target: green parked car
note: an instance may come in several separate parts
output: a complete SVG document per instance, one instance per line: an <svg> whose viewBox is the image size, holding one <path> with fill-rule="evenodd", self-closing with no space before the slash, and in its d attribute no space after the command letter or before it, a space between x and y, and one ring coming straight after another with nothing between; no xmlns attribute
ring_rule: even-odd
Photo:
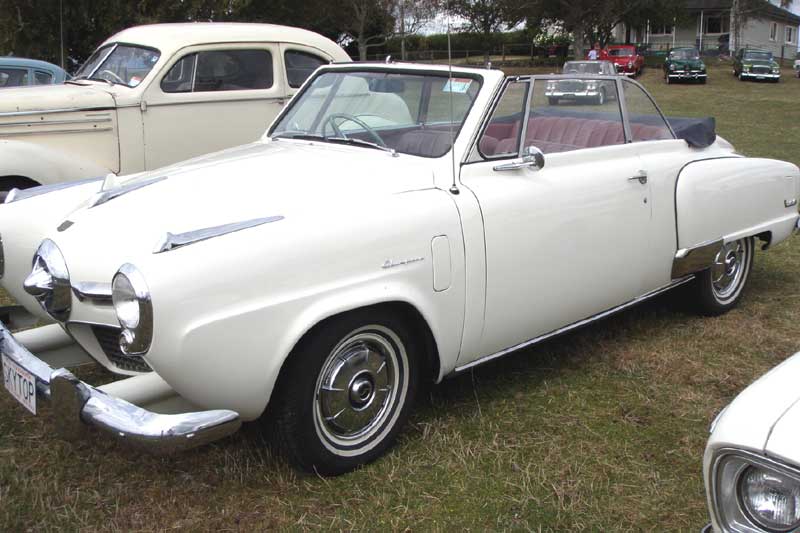
<svg viewBox="0 0 800 533"><path fill-rule="evenodd" d="M747 79L768 80L776 83L779 82L781 73L780 66L773 58L772 52L751 48L739 49L734 59L733 74L743 81Z"/></svg>
<svg viewBox="0 0 800 533"><path fill-rule="evenodd" d="M707 73L706 66L700 57L697 48L691 47L680 47L671 49L667 56L663 65L664 74L664 78L667 84L682 80L696 81L705 84L707 79Z"/></svg>

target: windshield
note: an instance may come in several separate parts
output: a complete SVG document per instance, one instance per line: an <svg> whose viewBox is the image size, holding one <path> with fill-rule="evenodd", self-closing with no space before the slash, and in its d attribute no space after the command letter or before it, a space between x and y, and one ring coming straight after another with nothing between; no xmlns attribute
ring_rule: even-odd
<svg viewBox="0 0 800 533"><path fill-rule="evenodd" d="M678 50L674 50L670 52L670 56L672 59L683 60L695 60L699 59L699 52L695 49L682 49Z"/></svg>
<svg viewBox="0 0 800 533"><path fill-rule="evenodd" d="M568 62L564 64L563 73L568 74L574 73L587 74L603 74L602 63L598 62Z"/></svg>
<svg viewBox="0 0 800 533"><path fill-rule="evenodd" d="M614 57L623 57L632 56L635 51L631 48L616 48L614 49L609 49L608 52L609 56Z"/></svg>
<svg viewBox="0 0 800 533"><path fill-rule="evenodd" d="M744 60L751 60L772 61L772 52L765 52L747 51L744 55Z"/></svg>
<svg viewBox="0 0 800 533"><path fill-rule="evenodd" d="M298 97L294 99L289 110L270 132L271 138L309 138L331 143L343 143L388 150L424 157L441 157L450 150L453 136L457 135L480 89L480 83L477 78L455 77L451 80L445 74L420 74L354 71L335 71L323 73L316 77Z"/></svg>
<svg viewBox="0 0 800 533"><path fill-rule="evenodd" d="M87 79L100 80L135 88L148 74L160 57L160 52L154 49L131 45L114 44L98 48L77 73L75 79Z"/></svg>

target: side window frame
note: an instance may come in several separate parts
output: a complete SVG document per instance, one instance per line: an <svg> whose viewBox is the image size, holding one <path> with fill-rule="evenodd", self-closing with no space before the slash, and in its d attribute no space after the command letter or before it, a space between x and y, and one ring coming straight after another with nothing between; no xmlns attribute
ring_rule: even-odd
<svg viewBox="0 0 800 533"><path fill-rule="evenodd" d="M284 74L288 90L298 90L311 76L316 69L310 73L306 77L301 84L295 87L291 85L288 70L288 63L286 57L288 53L294 53L311 57L320 61L320 64L317 68L330 63L331 59L325 57L321 54L309 51L309 50L290 45L280 47L281 55L281 60L283 64Z"/></svg>
<svg viewBox="0 0 800 533"><path fill-rule="evenodd" d="M241 42L207 43L187 46L176 51L160 68L145 90L146 97L157 98L159 104L163 103L183 101L232 100L247 100L254 98L280 99L285 97L286 80L283 71L280 43L273 41ZM271 55L272 86L268 88L221 91L200 91L170 92L163 91L161 84L175 65L186 57L194 54L198 58L200 53L219 51L230 51L233 50L263 50ZM196 81L196 67L194 76Z"/></svg>
<svg viewBox="0 0 800 533"><path fill-rule="evenodd" d="M507 159L513 159L521 157L522 152L524 148L522 145L526 134L528 118L534 89L534 78L526 76L508 76L504 81L503 85L493 101L477 137L474 143L474 151L477 155L479 161L501 161ZM499 154L492 156L488 156L483 154L480 149L480 142L483 138L494 116L495 111L509 88L514 83L523 83L527 84L527 88L525 98L525 104L521 121L522 123L517 134L517 143L518 149L516 153Z"/></svg>
<svg viewBox="0 0 800 533"><path fill-rule="evenodd" d="M623 123L626 140L625 144L634 144L640 142L651 142L665 140L674 140L678 138L668 120L650 94L644 87L630 79L620 77L617 81L617 90L623 117ZM634 141L628 107L626 94L624 88L624 83L628 83L642 92L653 106L657 112L659 117L663 120L672 136L672 139L658 139L642 141Z"/></svg>

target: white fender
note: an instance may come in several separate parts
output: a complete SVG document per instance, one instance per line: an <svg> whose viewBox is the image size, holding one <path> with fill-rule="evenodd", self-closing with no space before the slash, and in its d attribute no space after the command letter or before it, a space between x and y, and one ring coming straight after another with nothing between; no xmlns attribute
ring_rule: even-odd
<svg viewBox="0 0 800 533"><path fill-rule="evenodd" d="M776 244L792 234L798 215L798 202L800 194L800 170L793 164L775 160L752 158L731 157L722 159L712 159L690 163L679 174L675 192L678 244L678 249L691 249L703 244L723 239L728 242L744 237L769 234L769 245Z"/></svg>
<svg viewBox="0 0 800 533"><path fill-rule="evenodd" d="M3 187L3 179L10 176L27 178L41 185L46 185L108 175L112 170L89 160L78 158L71 154L26 141L10 140L0 140L0 191Z"/></svg>

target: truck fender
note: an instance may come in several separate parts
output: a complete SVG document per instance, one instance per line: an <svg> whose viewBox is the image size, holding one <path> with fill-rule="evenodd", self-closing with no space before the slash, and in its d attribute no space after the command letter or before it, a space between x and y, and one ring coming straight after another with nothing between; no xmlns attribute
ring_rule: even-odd
<svg viewBox="0 0 800 533"><path fill-rule="evenodd" d="M680 172L676 182L675 199L677 249L676 262L673 269L673 278L706 268L722 244L746 237L758 236L766 241L765 247L779 243L792 234L798 219L797 201L800 196L800 169L791 163L768 159L737 157L728 157L703 160L689 163ZM680 260L692 263L692 267L675 268Z"/></svg>
<svg viewBox="0 0 800 533"><path fill-rule="evenodd" d="M30 181L32 185L46 185L107 175L111 170L84 159L78 159L65 152L52 149L42 145L23 141L8 140L0 142L0 190L6 190L6 184L10 188L11 181L17 181L22 177L26 181Z"/></svg>

